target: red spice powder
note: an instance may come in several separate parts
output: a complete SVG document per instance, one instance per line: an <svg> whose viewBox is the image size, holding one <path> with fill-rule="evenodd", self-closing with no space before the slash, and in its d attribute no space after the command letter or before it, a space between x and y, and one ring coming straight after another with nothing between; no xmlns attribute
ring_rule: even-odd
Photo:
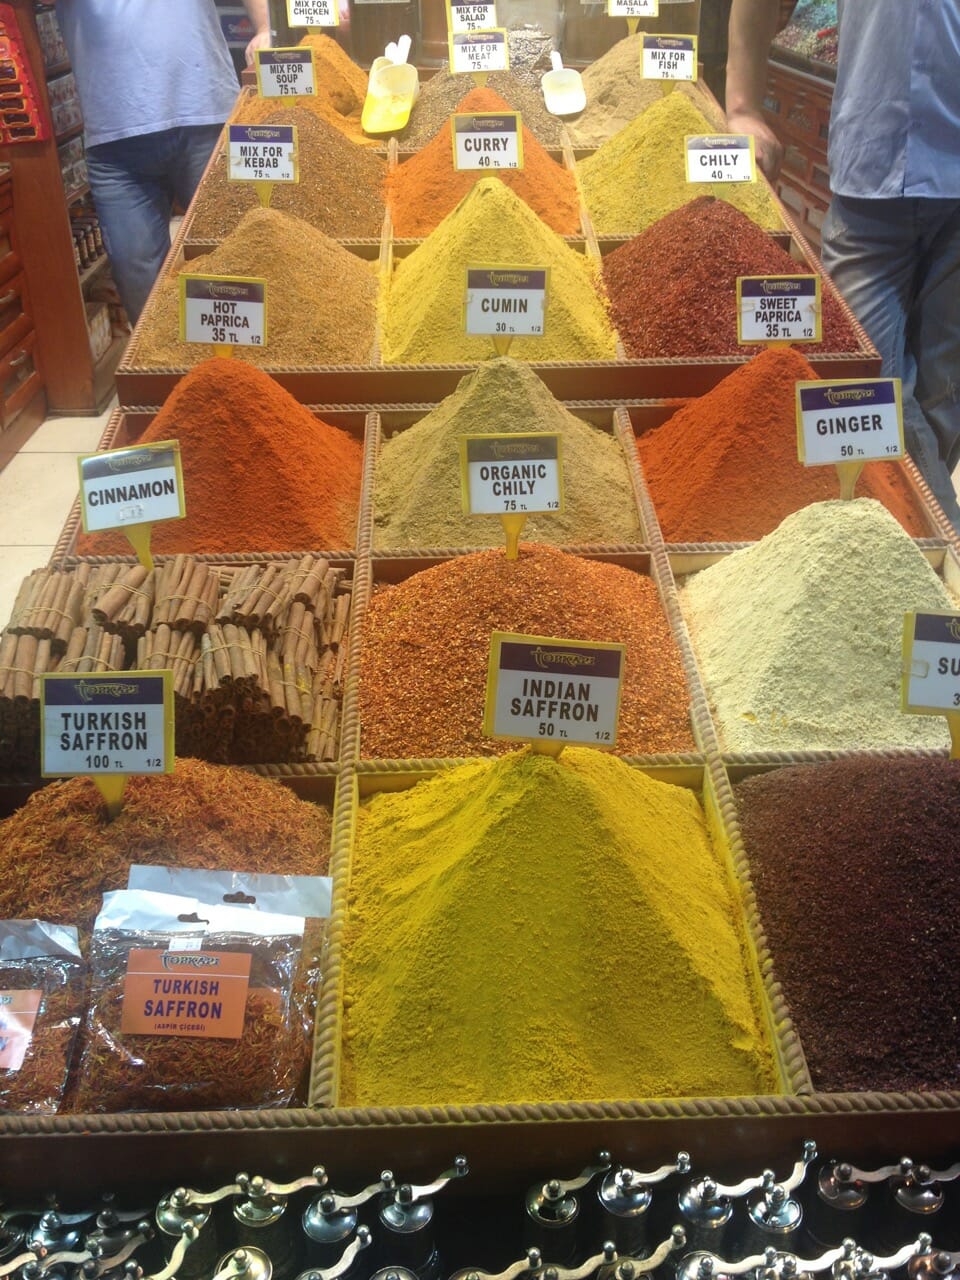
<svg viewBox="0 0 960 1280"><path fill-rule="evenodd" d="M400 237L424 237L429 235L481 178L492 176L489 170L455 171L453 164L452 121L448 121L420 151L400 164L387 175L385 192L396 235ZM560 235L577 235L580 230L579 204L574 174L552 159L527 127L523 125L523 169L494 171L544 222ZM461 113L510 112L515 110L492 89L476 88L469 93L457 104L456 111Z"/></svg>
<svg viewBox="0 0 960 1280"><path fill-rule="evenodd" d="M797 456L794 382L817 379L815 371L794 348L764 349L704 396L687 404L659 427L642 435L636 445L665 539L674 542L754 541L773 531L786 516L811 503L839 497L839 485L834 467L803 467ZM879 499L913 537L929 536L921 508L899 463L869 463L860 477L856 494Z"/></svg>
<svg viewBox="0 0 960 1280"><path fill-rule="evenodd" d="M756 347L737 343L736 286L737 276L809 273L810 268L794 259L744 214L725 201L703 196L668 214L604 258L603 272L614 323L630 358L752 354ZM804 345L805 351L846 352L860 350L860 344L836 296L824 288L822 304L822 343Z"/></svg>
<svg viewBox="0 0 960 1280"><path fill-rule="evenodd" d="M313 549L350 549L354 546L362 467L362 443L345 432L318 420L261 370L244 361L215 358L201 362L180 381L140 440L144 443L175 439L180 441L187 517L158 524L153 528L153 553L238 553L248 551L273 552ZM80 555L130 554L129 542L114 532L78 536L77 550Z"/></svg>

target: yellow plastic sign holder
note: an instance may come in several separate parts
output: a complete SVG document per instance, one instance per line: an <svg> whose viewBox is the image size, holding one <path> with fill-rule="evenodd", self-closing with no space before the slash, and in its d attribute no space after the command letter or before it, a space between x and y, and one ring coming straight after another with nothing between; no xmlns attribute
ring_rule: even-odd
<svg viewBox="0 0 960 1280"><path fill-rule="evenodd" d="M108 526L122 532L130 543L141 565L149 571L155 568L151 550L152 532L154 521L138 524ZM186 515L185 503L183 499L183 484L182 463L177 442L166 441L155 444L152 448L176 448L175 463L178 490L181 496L179 516L173 518L182 518ZM88 532L86 525L85 509L81 506L83 532Z"/></svg>

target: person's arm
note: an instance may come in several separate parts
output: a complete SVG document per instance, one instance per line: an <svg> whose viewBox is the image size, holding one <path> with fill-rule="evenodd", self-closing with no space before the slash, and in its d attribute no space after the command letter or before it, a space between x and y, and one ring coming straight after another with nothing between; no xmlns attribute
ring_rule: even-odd
<svg viewBox="0 0 960 1280"><path fill-rule="evenodd" d="M733 0L729 21L726 84L727 127L731 133L751 133L755 138L757 164L771 181L779 171L783 155L783 147L764 119L762 105L767 75L767 63L771 42L778 29L780 0Z"/></svg>
<svg viewBox="0 0 960 1280"><path fill-rule="evenodd" d="M245 55L247 67L254 63L254 54L257 49L270 47L271 38L268 0L243 0L249 18L255 29L255 34L246 47Z"/></svg>

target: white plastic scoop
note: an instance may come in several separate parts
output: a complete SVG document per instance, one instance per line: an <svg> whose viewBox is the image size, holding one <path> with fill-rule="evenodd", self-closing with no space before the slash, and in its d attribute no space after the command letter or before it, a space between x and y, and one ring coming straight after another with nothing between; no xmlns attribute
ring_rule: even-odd
<svg viewBox="0 0 960 1280"><path fill-rule="evenodd" d="M406 62L412 43L410 35L402 35L397 42L387 45L384 57L375 59L369 74L367 92L362 111L361 126L365 133L374 134L396 132L407 124L412 106L419 94L419 78L417 69Z"/></svg>
<svg viewBox="0 0 960 1280"><path fill-rule="evenodd" d="M557 116L568 116L580 113L586 105L586 95L580 73L574 69L564 68L561 55L558 51L554 50L550 54L552 70L542 75L541 82L546 107L549 112Z"/></svg>

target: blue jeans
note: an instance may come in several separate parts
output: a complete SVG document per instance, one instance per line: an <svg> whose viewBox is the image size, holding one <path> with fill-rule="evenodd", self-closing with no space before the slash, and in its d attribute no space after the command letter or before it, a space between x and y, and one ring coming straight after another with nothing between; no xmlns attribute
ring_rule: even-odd
<svg viewBox="0 0 960 1280"><path fill-rule="evenodd" d="M87 149L89 180L111 266L120 296L131 323L136 323L170 246L169 223L175 199L186 210L221 131L221 125L183 127L127 138Z"/></svg>
<svg viewBox="0 0 960 1280"><path fill-rule="evenodd" d="M960 459L960 200L914 198L862 199L834 196L823 224L822 262L881 355L884 375L902 378L905 441L908 451L951 522L960 530L960 511L950 475Z"/></svg>

